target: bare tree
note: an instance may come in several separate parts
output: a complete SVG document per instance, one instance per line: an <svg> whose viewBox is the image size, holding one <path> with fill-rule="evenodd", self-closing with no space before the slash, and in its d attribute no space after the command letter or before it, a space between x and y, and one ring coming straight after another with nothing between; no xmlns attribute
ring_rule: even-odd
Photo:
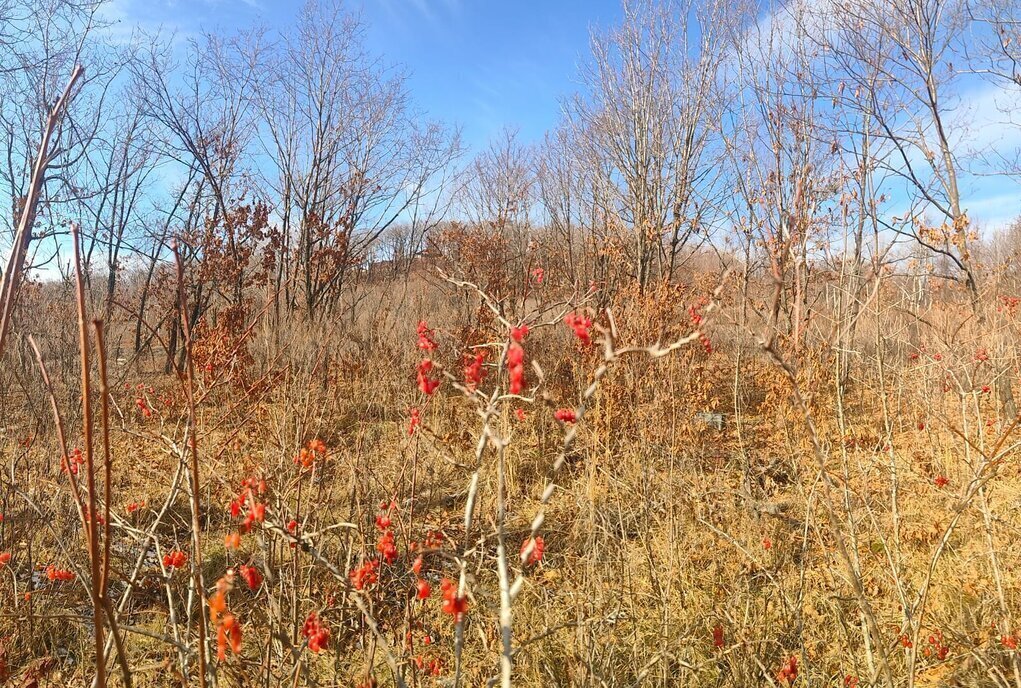
<svg viewBox="0 0 1021 688"><path fill-rule="evenodd" d="M465 188L463 204L466 217L476 224L486 224L499 228L517 227L521 232L527 230L533 195L533 178L532 151L518 140L518 131L506 128L491 141L489 146L475 157L471 165L471 179Z"/></svg>
<svg viewBox="0 0 1021 688"><path fill-rule="evenodd" d="M193 330L218 293L233 308L232 322L242 322L245 309L245 290L252 276L249 266L264 236L266 211L258 202L246 202L249 185L250 146L256 134L256 120L252 98L258 73L261 33L255 30L224 36L209 34L188 42L182 65L176 61L170 43L158 36L148 37L152 46L131 64L134 100L163 143L160 154L184 171L196 170L196 183L189 185L186 221L175 229L189 284L190 326ZM181 325L176 319L167 321L171 351L179 340Z"/></svg>
<svg viewBox="0 0 1021 688"><path fill-rule="evenodd" d="M835 151L818 138L819 119L817 109L819 85L805 38L797 32L804 23L781 8L768 23L755 23L736 33L733 52L736 96L727 118L727 148L735 191L733 213L751 258L762 258L770 280L780 289L763 316L770 324L775 336L781 336L798 349L803 345L807 327L813 258L810 252L813 242L826 236L829 221L819 212L822 202L836 193L833 176Z"/></svg>
<svg viewBox="0 0 1021 688"><path fill-rule="evenodd" d="M998 81L1021 87L1021 7L1016 0L972 0L966 3L968 15L974 23L973 30L967 36L963 46L970 59L970 70Z"/></svg>
<svg viewBox="0 0 1021 688"><path fill-rule="evenodd" d="M720 168L711 161L712 140L719 137L720 91L717 87L730 14L724 2L679 2L657 3L638 0L624 2L624 21L618 29L592 39L593 62L582 76L587 91L573 101L571 111L597 158L607 161L616 192L615 204L617 212L632 234L635 277L643 288L652 276L656 262L663 275L671 277L678 255L694 232L699 231L708 207L700 201Z"/></svg>
<svg viewBox="0 0 1021 688"><path fill-rule="evenodd" d="M962 5L944 0L900 0L888 3L875 3L862 0L840 4L836 14L842 37L834 46L843 59L848 86L856 97L845 102L846 107L856 103L868 113L876 128L876 141L890 149L890 155L879 155L885 169L899 178L910 203L898 219L886 222L887 228L909 238L945 258L955 267L953 272L941 276L965 284L978 316L979 278L970 254L971 230L960 186L961 164L952 129L956 121L955 81L960 73L953 67L954 47L968 23ZM923 220L926 213L934 213L936 225Z"/></svg>
<svg viewBox="0 0 1021 688"><path fill-rule="evenodd" d="M286 289L288 303L295 307L300 297L309 316L337 304L350 272L364 262L369 250L389 227L407 217L446 182L445 172L461 151L458 133L434 123L421 124L411 106L404 73L387 66L364 48L364 28L358 17L345 11L339 2L311 0L304 5L296 28L266 60L266 76L261 82L258 101L266 131L267 149L276 166L277 177L271 184L280 201L281 230L276 242L282 255L276 281Z"/></svg>
<svg viewBox="0 0 1021 688"><path fill-rule="evenodd" d="M582 199L585 169L582 158L577 153L573 136L568 126L561 126L547 134L537 155L536 170L536 188L549 230L564 247L565 266L573 281L578 282L578 272L576 264L579 237L584 220Z"/></svg>
<svg viewBox="0 0 1021 688"><path fill-rule="evenodd" d="M79 195L72 177L97 129L110 72L104 46L92 40L99 3L91 1L51 0L35 3L12 0L0 4L3 27L0 34L4 55L0 62L0 185L8 194L8 213L0 213L0 220L10 240L10 257L2 273L3 286L0 307L0 350L4 343L24 273L49 263L57 251L38 257L41 241L61 235L63 204ZM86 60L91 65L88 74L81 66ZM91 94L82 96L84 88Z"/></svg>
<svg viewBox="0 0 1021 688"><path fill-rule="evenodd" d="M153 199L152 178L160 162L157 146L149 124L131 98L115 98L113 110L104 117L106 125L89 150L83 172L77 179L83 191L82 214L90 220L84 233L83 262L87 283L91 284L95 261L100 254L106 269L106 284L103 311L105 321L110 319L119 275L124 267L124 263L137 253L142 236L143 214Z"/></svg>

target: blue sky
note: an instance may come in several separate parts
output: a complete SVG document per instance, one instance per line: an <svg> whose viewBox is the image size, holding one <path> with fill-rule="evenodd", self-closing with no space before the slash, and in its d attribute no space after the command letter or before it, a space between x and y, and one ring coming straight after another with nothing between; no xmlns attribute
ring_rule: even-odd
<svg viewBox="0 0 1021 688"><path fill-rule="evenodd" d="M378 0L364 3L365 15L371 25L370 38L374 48L412 67L412 89L420 103L433 114L464 124L466 140L475 148L506 125L519 127L525 140L538 140L558 119L560 98L576 90L578 63L586 57L590 26L612 26L620 17L619 0L536 0L519 1L481 0Z"/></svg>
<svg viewBox="0 0 1021 688"><path fill-rule="evenodd" d="M346 3L350 9L361 12L367 24L369 49L410 70L410 86L416 103L432 117L462 125L465 142L474 150L480 149L505 126L519 129L524 142L536 141L559 120L560 98L575 91L579 64L587 54L590 28L608 28L619 21L621 12L619 0L368 0ZM162 26L183 36L203 30L230 29L261 20L273 28L292 23L302 0L114 0L108 16L119 20L124 31L135 24L151 29Z"/></svg>
<svg viewBox="0 0 1021 688"><path fill-rule="evenodd" d="M392 63L403 65L409 72L409 86L417 106L431 117L461 125L470 152L478 152L505 126L518 129L523 143L538 141L559 120L561 100L577 90L579 66L588 56L591 29L608 29L621 20L620 0L349 0L347 8L361 12L366 24L368 48ZM205 30L229 30L258 22L284 30L295 18L303 0L110 0L106 15L120 22L116 30L129 33L135 25L151 30L161 27L183 38ZM999 106L1016 103L1020 90L982 82L965 94L955 127L962 150L992 145L1008 154L1021 149L1021 125L1007 125ZM1021 213L1021 196L1013 179L964 174L961 181L966 207L981 229L1000 228Z"/></svg>

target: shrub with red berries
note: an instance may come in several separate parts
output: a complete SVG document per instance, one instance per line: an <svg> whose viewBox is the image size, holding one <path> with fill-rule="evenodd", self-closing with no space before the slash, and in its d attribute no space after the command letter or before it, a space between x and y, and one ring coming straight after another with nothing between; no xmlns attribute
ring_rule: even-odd
<svg viewBox="0 0 1021 688"><path fill-rule="evenodd" d="M543 536L539 535L533 538L528 538L522 543L521 550L521 557L523 564L530 566L538 564L543 558L545 545Z"/></svg>
<svg viewBox="0 0 1021 688"><path fill-rule="evenodd" d="M419 389L427 396L433 395L440 384L440 379L431 376L434 365L432 359L424 359L418 365L416 378Z"/></svg>
<svg viewBox="0 0 1021 688"><path fill-rule="evenodd" d="M577 340L582 347L590 347L592 343L591 338L590 330L593 324L591 318L575 313L570 313L564 317L565 324L573 331Z"/></svg>
<svg viewBox="0 0 1021 688"><path fill-rule="evenodd" d="M441 609L443 613L451 615L457 623L462 621L464 616L468 609L468 602L466 597L458 594L457 585L449 579L445 578L441 581L442 604Z"/></svg>
<svg viewBox="0 0 1021 688"><path fill-rule="evenodd" d="M511 340L508 346L506 357L506 363L508 374L510 394L521 394L524 386L524 366L525 354L522 343L530 330L526 324L519 327L511 327Z"/></svg>
<svg viewBox="0 0 1021 688"><path fill-rule="evenodd" d="M76 574L69 570L60 568L50 563L46 568L46 577L48 581L53 582L57 581L62 582L72 581L76 578Z"/></svg>
<svg viewBox="0 0 1021 688"><path fill-rule="evenodd" d="M317 613L313 611L308 616L305 621L301 631L301 636L307 639L309 649L313 652L317 653L327 648L331 635L329 628L322 623Z"/></svg>
<svg viewBox="0 0 1021 688"><path fill-rule="evenodd" d="M464 368L465 386L469 391L474 391L481 384L486 372L483 366L485 359L485 352L480 352L467 358Z"/></svg>
<svg viewBox="0 0 1021 688"><path fill-rule="evenodd" d="M781 666L777 674L777 680L781 685L790 686L794 684L798 677L798 657L792 654Z"/></svg>
<svg viewBox="0 0 1021 688"><path fill-rule="evenodd" d="M185 566L188 560L188 556L182 550L174 549L163 557L163 566L168 569L181 568Z"/></svg>

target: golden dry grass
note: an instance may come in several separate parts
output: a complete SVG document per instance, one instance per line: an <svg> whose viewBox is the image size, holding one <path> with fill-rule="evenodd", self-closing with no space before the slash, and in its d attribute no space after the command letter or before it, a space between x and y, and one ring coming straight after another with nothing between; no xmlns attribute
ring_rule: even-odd
<svg viewBox="0 0 1021 688"><path fill-rule="evenodd" d="M566 429L552 417L555 408L574 405L600 363L599 349L581 350L561 323L532 329L525 348L546 374L534 398L502 401L489 425L496 436L511 438L506 453L507 543L513 554L528 535L547 478L556 484L541 530L546 550L538 567L509 566L525 580L513 607L514 685L768 685L791 655L798 657L801 686L881 683L883 658L898 685L988 685L1011 682L1015 657L1004 637L1013 635L1021 554L1015 543L1019 478L1010 426L994 394L982 392L999 361L975 362L978 344L994 351L1016 331L1012 318L999 313L982 333L966 322L952 348L934 338L917 361L910 340L877 335L907 330L903 313L877 305L855 334L850 376L839 386L834 346L820 333L795 354L797 387L806 398L832 487L827 497L805 416L792 400L792 383L739 323L730 291L710 332L712 354L695 344L659 360L636 356L614 361L591 400L560 472L552 471ZM436 360L458 376L463 342L503 341L507 334L452 288L434 284L407 303L360 311L363 321L322 328L263 322L245 346L251 357L226 356L202 375L198 413L204 576L208 588L232 566L255 564L266 579L254 592L238 580L227 599L245 634L241 653L213 663L220 685L354 685L395 683L381 643L385 639L409 685L448 685L455 673L455 624L440 608L440 578L457 579L462 561L469 595L459 673L463 685L481 685L498 674L500 601L496 553L498 476L495 450L482 453L475 518L466 534L463 515L483 424L474 404L447 382L428 400L415 389L414 323L423 315L437 334ZM173 547L190 551L190 512L181 472L185 417L179 380L156 371L160 361L142 359L117 368L114 389L114 601L123 599L126 578L134 580L130 599L119 616L136 685L195 685L195 615L204 607L188 595L188 573L161 572L158 559ZM42 685L80 685L90 677L92 653L84 550L33 371L27 362L10 377L8 412L2 542L13 558L4 570L3 663L13 682L38 674ZM613 307L621 347L685 334L688 299L668 291L620 295ZM377 552L379 503L392 501L398 556L373 586L354 592L346 575ZM239 528L227 507L250 475L266 478L266 515L233 551L224 549L224 537ZM441 531L445 540L425 561L434 594L426 603L412 600L411 543ZM314 609L332 631L327 651L311 654L297 630ZM292 458L313 437L325 441L329 454L311 471L298 471ZM73 358L65 357L59 395L77 433ZM80 573L75 584L37 580L26 598L29 576L51 562ZM948 304L925 313L932 331L955 328L956 307ZM869 639L855 575L881 632L882 648ZM57 320L48 342L50 359L59 362L64 325ZM351 599L361 594L381 631L376 637ZM309 549L291 546L285 527L294 517ZM1006 431L1002 459L991 465L983 456ZM419 406L423 425L408 437L408 408ZM505 373L494 364L482 389L504 384ZM698 416L704 411L725 414L722 430ZM210 352L219 333L211 324L201 332ZM150 528L148 559L131 575ZM156 410L151 419L137 412L139 395ZM442 661L436 678L414 664ZM849 548L853 575L839 553L838 538ZM968 493L977 476L989 476L981 492ZM125 505L143 499L146 507L129 516ZM184 665L174 641L191 649ZM112 683L123 681L111 661Z"/></svg>

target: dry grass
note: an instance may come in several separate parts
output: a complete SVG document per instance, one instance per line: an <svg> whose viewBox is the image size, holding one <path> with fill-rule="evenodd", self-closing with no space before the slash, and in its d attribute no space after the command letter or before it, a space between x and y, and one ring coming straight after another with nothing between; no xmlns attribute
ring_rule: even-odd
<svg viewBox="0 0 1021 688"><path fill-rule="evenodd" d="M964 319L950 298L909 316L897 309L895 285L869 308L849 347L850 374L838 385L836 352L820 321L797 354L782 338L775 347L795 368L793 380L756 344L756 325L742 327L733 277L719 294L720 308L705 328L714 346L708 354L697 340L660 359L582 348L558 319L564 309L532 300L516 315L551 324L532 328L523 345L545 376L528 367L525 397L489 399L508 379L497 359L508 334L470 291L432 279L400 304L383 288L359 317L323 328L251 314L252 330L199 327L195 349L203 595L195 592L191 575L160 566L165 553L178 548L194 559L187 481L187 413L181 381L161 373L160 355L113 366L112 599L135 685L197 685L196 628L216 580L243 564L257 567L266 580L253 591L237 577L226 604L244 630L240 652L216 659L215 621L210 626L210 678L224 685L392 685L426 685L499 681L501 653L499 535L505 533L510 581L521 573L523 584L511 607L513 685L778 685L777 671L794 655L802 685L883 685L887 673L897 685L1013 685L1016 657L1010 649L1021 553L1014 544L1019 482L1012 429L989 386L1005 360L975 361L976 350L1005 351L1017 327L1010 315L993 311L983 327ZM14 351L6 373L2 550L13 555L2 571L5 606L0 626L4 672L16 685L38 675L40 685L81 685L94 675L87 552L61 468L36 371ZM689 335L690 293L618 294L613 303L617 350ZM81 443L69 325L56 312L42 341L75 446ZM451 375L431 398L415 389L415 324L422 316L435 331L435 360ZM362 591L351 587L349 573L377 554L379 504L389 503L398 556ZM265 478L265 514L231 551L223 543L243 519L228 513L245 477ZM495 343L481 397L456 390L465 344ZM424 559L432 598L415 601L411 546L433 531L445 537ZM441 577L462 581L469 607L461 625L439 608ZM601 363L610 364L575 427L554 420L554 409L576 406ZM543 509L541 564L524 566L515 554ZM327 649L312 653L299 630L312 610L331 631ZM926 352L913 361L908 331L915 314L927 322ZM314 438L329 450L303 471L292 460ZM75 582L49 582L43 571L51 563L78 573ZM504 441L505 518L499 519L499 443ZM478 469L477 503L467 532L464 510ZM111 347L130 336L131 322L111 324ZM795 388L805 397L816 435L791 395ZM420 408L422 425L408 436L410 407ZM827 493L812 441L817 440L831 488ZM605 312L592 332L597 339L609 337ZM866 602L881 636L872 637L863 611ZM548 480L557 486L544 510L540 499ZM124 682L109 651L110 683ZM699 413L723 413L721 429ZM154 413L146 419L135 401L141 396ZM290 520L299 520L297 541L287 533ZM553 470L571 429L562 467ZM44 289L35 303L58 297Z"/></svg>

